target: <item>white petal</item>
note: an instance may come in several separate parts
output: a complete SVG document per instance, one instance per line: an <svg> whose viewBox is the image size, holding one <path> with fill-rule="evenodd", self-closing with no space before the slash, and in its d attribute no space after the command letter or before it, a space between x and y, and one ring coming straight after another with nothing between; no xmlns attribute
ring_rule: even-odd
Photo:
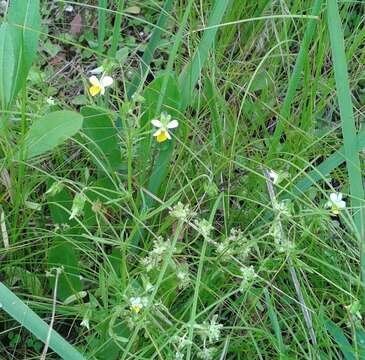
<svg viewBox="0 0 365 360"><path fill-rule="evenodd" d="M101 83L101 87L100 94L103 95L105 94L105 88Z"/></svg>
<svg viewBox="0 0 365 360"><path fill-rule="evenodd" d="M167 139L171 140L171 136L168 131L166 131L166 135Z"/></svg>
<svg viewBox="0 0 365 360"><path fill-rule="evenodd" d="M179 124L177 120L172 120L172 121L168 123L167 128L170 129L177 128Z"/></svg>
<svg viewBox="0 0 365 360"><path fill-rule="evenodd" d="M104 70L103 66L99 66L101 67L98 67L90 71L90 73L94 75L98 75L102 73Z"/></svg>
<svg viewBox="0 0 365 360"><path fill-rule="evenodd" d="M153 136L159 136L161 134L162 130L163 129L158 129L154 134L153 132Z"/></svg>
<svg viewBox="0 0 365 360"><path fill-rule="evenodd" d="M161 128L162 126L162 125L161 121L157 120L158 119L153 119L151 122L152 125L158 128Z"/></svg>
<svg viewBox="0 0 365 360"><path fill-rule="evenodd" d="M108 76L103 76L101 79L101 84L105 87L111 86L112 85L114 80L113 79L112 77Z"/></svg>
<svg viewBox="0 0 365 360"><path fill-rule="evenodd" d="M346 202L342 200L338 202L337 206L341 209L345 209L346 207Z"/></svg>
<svg viewBox="0 0 365 360"><path fill-rule="evenodd" d="M337 193L337 201L341 201L343 196L342 193Z"/></svg>
<svg viewBox="0 0 365 360"><path fill-rule="evenodd" d="M91 76L89 79L90 83L95 86L99 86L101 85L100 82L96 76Z"/></svg>
<svg viewBox="0 0 365 360"><path fill-rule="evenodd" d="M337 193L331 193L330 195L330 199L333 203L337 202L338 196L337 198Z"/></svg>

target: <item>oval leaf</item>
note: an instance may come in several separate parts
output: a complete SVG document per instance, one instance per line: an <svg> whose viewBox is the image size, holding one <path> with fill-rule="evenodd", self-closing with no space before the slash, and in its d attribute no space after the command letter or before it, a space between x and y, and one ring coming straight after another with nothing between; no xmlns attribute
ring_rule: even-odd
<svg viewBox="0 0 365 360"><path fill-rule="evenodd" d="M81 129L83 122L83 117L78 113L70 111L57 111L46 115L33 123L27 135L25 147L27 156L27 159L36 156L53 149L77 133Z"/></svg>

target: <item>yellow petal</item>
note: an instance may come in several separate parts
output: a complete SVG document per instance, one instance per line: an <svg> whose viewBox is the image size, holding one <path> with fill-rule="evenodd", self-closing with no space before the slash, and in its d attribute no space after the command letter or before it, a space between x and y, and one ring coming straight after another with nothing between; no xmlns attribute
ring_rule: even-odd
<svg viewBox="0 0 365 360"><path fill-rule="evenodd" d="M89 89L89 93L90 91L91 96L94 96L100 93L101 91L101 87L96 85L91 86Z"/></svg>
<svg viewBox="0 0 365 360"><path fill-rule="evenodd" d="M333 214L338 215L339 215L340 212L338 206L334 204L333 204L331 209Z"/></svg>
<svg viewBox="0 0 365 360"><path fill-rule="evenodd" d="M157 142L163 142L168 139L167 132L165 131L161 131L161 132L156 138Z"/></svg>

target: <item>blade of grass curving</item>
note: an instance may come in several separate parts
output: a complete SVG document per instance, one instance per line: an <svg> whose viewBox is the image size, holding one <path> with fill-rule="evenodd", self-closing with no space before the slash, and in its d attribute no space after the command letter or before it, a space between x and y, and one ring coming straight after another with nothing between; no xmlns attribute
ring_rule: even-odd
<svg viewBox="0 0 365 360"><path fill-rule="evenodd" d="M34 312L20 299L3 284L0 281L0 301L2 308L6 312L23 326L29 330L32 334L45 343L48 335L49 327L47 323L45 322ZM85 360L85 358L69 343L55 331L52 330L49 343L49 347L57 353L62 359L69 360Z"/></svg>
<svg viewBox="0 0 365 360"><path fill-rule="evenodd" d="M179 76L179 82L181 89L182 99L181 108L184 109L190 104L195 86L201 74L202 69L208 57L209 52L212 47L218 30L228 6L231 0L216 0L212 12L209 18L207 27L199 44L198 48L193 57Z"/></svg>
<svg viewBox="0 0 365 360"><path fill-rule="evenodd" d="M297 181L294 185L293 195L296 195L307 190L317 182L325 178L333 170L339 166L346 161L345 150L343 145L338 150L307 174L302 178ZM357 151L359 152L363 150L365 146L365 129L363 129L357 136L355 143L357 144Z"/></svg>
<svg viewBox="0 0 365 360"><path fill-rule="evenodd" d="M361 276L363 291L362 301L365 306L365 249L364 226L364 212L362 207L362 203L364 199L364 193L359 153L357 149L357 133L355 125L355 121L348 77L348 70L345 52L344 39L341 21L338 8L337 0L328 0L328 5L327 16L335 78L336 84L337 96L340 110L341 124L344 142L344 150L349 181L354 222L360 238Z"/></svg>
<svg viewBox="0 0 365 360"><path fill-rule="evenodd" d="M136 73L128 89L127 93L129 98L133 95L140 85L143 78L145 78L149 70L149 67L153 57L155 51L158 47L161 41L161 35L166 24L167 19L171 11L174 0L166 0L163 8L161 11L157 24L149 41L140 63L140 71Z"/></svg>
<svg viewBox="0 0 365 360"><path fill-rule="evenodd" d="M271 141L269 150L267 155L268 159L272 159L273 155L276 153L279 142L284 129L284 124L290 116L290 109L295 97L296 91L298 87L305 61L308 57L309 46L315 33L316 26L318 19L309 19L307 26L293 72L290 78L287 92L279 114L278 119L273 137ZM318 16L321 10L322 0L314 0L311 15L314 16Z"/></svg>

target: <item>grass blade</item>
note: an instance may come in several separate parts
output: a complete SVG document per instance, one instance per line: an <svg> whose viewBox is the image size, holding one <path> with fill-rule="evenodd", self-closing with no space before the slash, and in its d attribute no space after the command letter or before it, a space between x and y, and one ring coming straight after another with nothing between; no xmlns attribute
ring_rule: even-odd
<svg viewBox="0 0 365 360"><path fill-rule="evenodd" d="M125 0L119 0L118 7L118 11L115 16L112 41L111 47L109 53L110 57L115 57L118 47L120 39L121 31L122 17L122 13L124 5Z"/></svg>
<svg viewBox="0 0 365 360"><path fill-rule="evenodd" d="M104 49L104 43L106 31L106 18L107 0L99 0L98 17L98 51L99 53L103 53Z"/></svg>
<svg viewBox="0 0 365 360"><path fill-rule="evenodd" d="M276 126L272 141L271 142L268 157L270 160L277 150L278 145L284 128L284 123L289 118L291 106L294 100L304 66L304 64L308 56L308 50L316 29L317 19L310 19L307 26L293 72L290 79L287 92L283 103L281 109ZM314 0L311 15L314 16L318 16L322 5L322 0Z"/></svg>
<svg viewBox="0 0 365 360"><path fill-rule="evenodd" d="M340 110L341 122L344 144L344 151L348 173L351 198L351 204L353 211L354 222L360 237L361 245L361 278L364 282L365 273L364 214L361 206L364 198L364 193L359 155L357 141L357 133L355 125L351 95L348 77L348 70L345 52L343 31L337 3L337 0L328 0L328 6L327 17L334 68L334 72L336 84L337 96ZM363 283L363 302L365 302L365 286Z"/></svg>
<svg viewBox="0 0 365 360"><path fill-rule="evenodd" d="M181 87L182 101L181 108L184 109L190 104L195 86L200 76L203 67L207 59L210 50L213 44L220 24L228 6L230 0L218 0L214 2L214 7L208 21L207 30L205 30L196 52L181 74L180 73L179 82Z"/></svg>
<svg viewBox="0 0 365 360"><path fill-rule="evenodd" d="M46 341L49 329L48 323L46 323L22 301L3 284L0 282L0 302L4 311L5 311L40 340L44 342ZM57 353L62 358L66 360L86 360L78 351L56 332L52 330L49 347Z"/></svg>
<svg viewBox="0 0 365 360"><path fill-rule="evenodd" d="M166 1L160 15L155 29L149 41L146 49L141 60L140 67L140 71L134 77L130 86L128 90L128 97L130 98L135 92L140 84L142 79L144 79L148 72L150 64L153 58L154 53L156 49L159 45L161 40L161 35L166 23L168 16L172 9L173 0L166 0Z"/></svg>

